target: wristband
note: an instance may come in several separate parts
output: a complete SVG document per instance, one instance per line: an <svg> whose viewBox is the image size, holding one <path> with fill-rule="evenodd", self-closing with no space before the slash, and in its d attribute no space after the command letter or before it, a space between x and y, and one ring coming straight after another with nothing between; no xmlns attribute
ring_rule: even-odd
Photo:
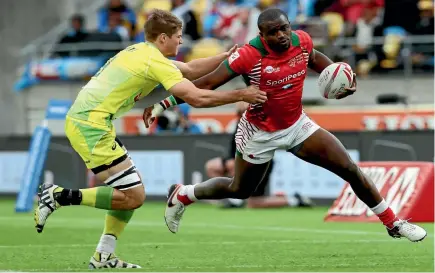
<svg viewBox="0 0 435 273"><path fill-rule="evenodd" d="M174 96L170 95L172 96L168 96L170 97L163 99L165 100L160 101L159 105L164 109L162 110L166 110L166 109L171 107L177 105L177 102Z"/></svg>
<svg viewBox="0 0 435 273"><path fill-rule="evenodd" d="M152 115L151 115L152 117L156 117L160 115L165 109L161 106L161 102L159 103L154 104L153 110L152 111Z"/></svg>

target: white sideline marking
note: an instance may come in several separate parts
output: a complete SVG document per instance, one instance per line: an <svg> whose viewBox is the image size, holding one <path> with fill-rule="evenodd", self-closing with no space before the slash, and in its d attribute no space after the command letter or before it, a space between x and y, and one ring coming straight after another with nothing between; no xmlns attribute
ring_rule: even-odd
<svg viewBox="0 0 435 273"><path fill-rule="evenodd" d="M178 242L156 242L134 243L123 243L122 246L142 247L143 246L176 246L180 245L184 246L191 245L235 245L258 244L282 244L302 242L312 244L330 244L332 240L259 240L257 241L248 241L244 242L236 241L220 241ZM97 244L30 244L26 245L0 245L0 248L65 248L95 247ZM342 240L340 241L336 240L332 242L337 243L382 243L398 243L402 241L398 240L389 239L377 240L360 240Z"/></svg>
<svg viewBox="0 0 435 273"><path fill-rule="evenodd" d="M246 230L269 231L295 232L308 233L328 234L367 235L379 235L388 236L387 232L364 231L358 230L343 230L315 229L297 228L287 227L257 226L224 225L192 223L182 223L182 227L201 228L228 229L233 230ZM66 222L69 228L77 227L78 228L85 229L86 225L103 226L103 218L99 220L76 218L50 218L48 225L49 227L51 223L61 224ZM140 226L163 227L166 229L164 222L156 222L138 221L132 220L127 226ZM33 223L33 217L0 217L0 220L11 221L28 221ZM433 234L428 234L427 238L433 238ZM11 226L11 222L9 222L7 226Z"/></svg>

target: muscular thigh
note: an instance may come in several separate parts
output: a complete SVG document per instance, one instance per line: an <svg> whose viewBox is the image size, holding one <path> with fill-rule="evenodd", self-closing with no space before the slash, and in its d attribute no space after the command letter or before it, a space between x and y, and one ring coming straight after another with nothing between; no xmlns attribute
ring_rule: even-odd
<svg viewBox="0 0 435 273"><path fill-rule="evenodd" d="M237 154L235 160L235 173L231 187L240 191L252 194L263 179L268 169L270 162L263 163L259 164L254 164L247 161L243 159L242 155Z"/></svg>
<svg viewBox="0 0 435 273"><path fill-rule="evenodd" d="M113 128L97 125L84 121L80 121L67 117L66 121L65 130L67 136L74 150L81 156L87 167L93 171L99 184L103 184L124 191L126 195L131 192L143 191L143 185L139 174L133 162L129 157L127 151L116 135Z"/></svg>
<svg viewBox="0 0 435 273"><path fill-rule="evenodd" d="M325 168L331 171L336 173L350 164L351 164L352 160L347 152L345 148L339 140L333 135L329 132L321 128L320 128L302 143L302 145L298 152L297 151L295 155L304 160L311 163Z"/></svg>
<svg viewBox="0 0 435 273"><path fill-rule="evenodd" d="M127 195L131 194L134 195L138 192L144 194L144 186L140 174L136 168L133 162L130 157L126 157L123 161L114 165L110 165L107 169L101 171L96 174L97 180L101 181L106 185L122 191ZM121 146L120 142L118 142Z"/></svg>

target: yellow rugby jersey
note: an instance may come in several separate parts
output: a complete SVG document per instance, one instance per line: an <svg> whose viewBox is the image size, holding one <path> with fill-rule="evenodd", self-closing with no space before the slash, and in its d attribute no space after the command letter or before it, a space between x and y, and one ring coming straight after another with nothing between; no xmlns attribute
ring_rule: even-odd
<svg viewBox="0 0 435 273"><path fill-rule="evenodd" d="M146 100L145 104L152 105L157 103L168 96L168 92L161 89L153 90L160 84L167 90L183 80L182 72L152 44L146 42L132 45L123 50L109 60L105 64L80 91L75 101L69 111L68 116L76 119L88 121L99 124L111 126L111 120L120 116L132 109L136 101L140 99Z"/></svg>

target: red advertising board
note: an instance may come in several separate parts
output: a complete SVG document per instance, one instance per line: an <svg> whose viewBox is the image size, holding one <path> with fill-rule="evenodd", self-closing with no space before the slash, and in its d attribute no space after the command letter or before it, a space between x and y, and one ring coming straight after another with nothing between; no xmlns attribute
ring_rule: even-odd
<svg viewBox="0 0 435 273"><path fill-rule="evenodd" d="M402 219L412 219L413 222L434 222L434 164L429 162L363 162L359 164L363 172L367 174L373 181L392 210ZM339 196L328 211L325 221L379 221L377 216L361 201L357 198L350 186L346 184Z"/></svg>

